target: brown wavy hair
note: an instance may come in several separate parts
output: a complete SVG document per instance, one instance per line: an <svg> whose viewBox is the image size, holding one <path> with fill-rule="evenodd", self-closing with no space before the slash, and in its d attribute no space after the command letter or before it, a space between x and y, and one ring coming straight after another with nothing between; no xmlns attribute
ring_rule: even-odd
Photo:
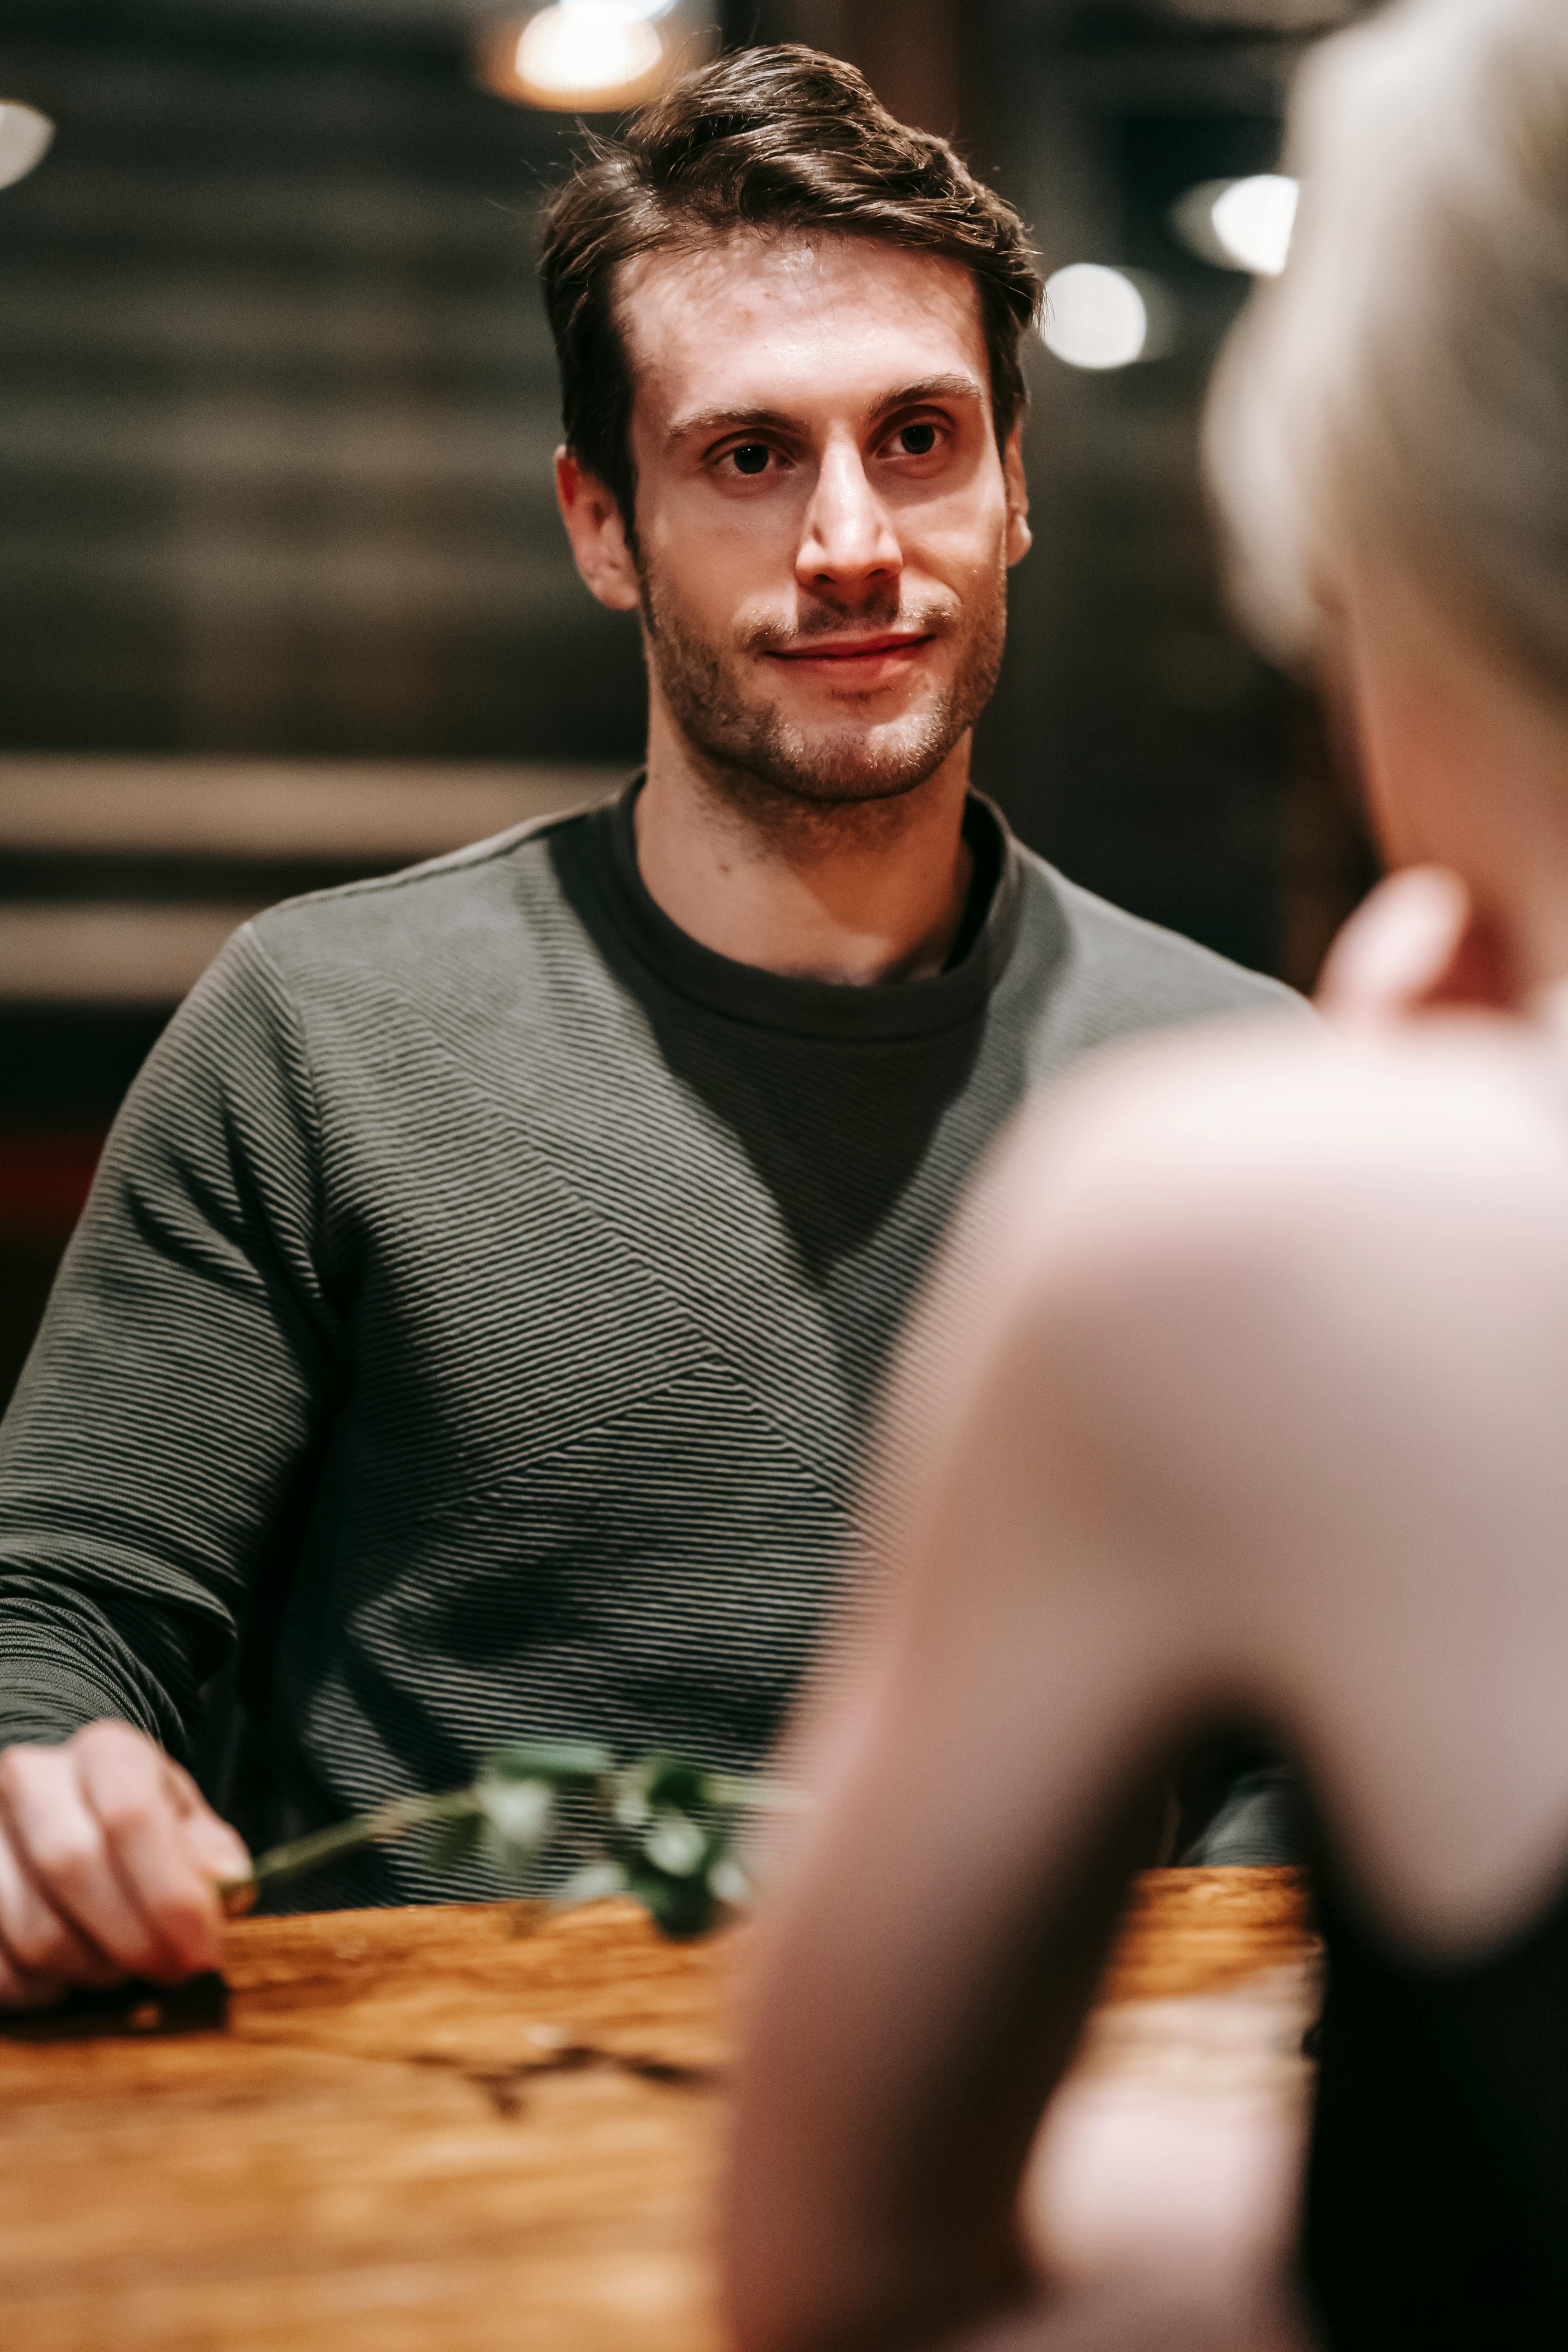
<svg viewBox="0 0 1568 2352"><path fill-rule="evenodd" d="M684 77L635 117L620 140L598 141L545 205L539 267L560 370L564 437L579 464L610 489L630 530L637 482L628 434L634 387L617 312L617 275L628 260L654 252L689 250L739 229L859 236L950 259L971 271L979 295L996 438L1002 446L1026 409L1022 340L1038 320L1043 289L1024 225L1015 209L974 176L946 141L896 121L853 67L799 45L743 49Z"/></svg>

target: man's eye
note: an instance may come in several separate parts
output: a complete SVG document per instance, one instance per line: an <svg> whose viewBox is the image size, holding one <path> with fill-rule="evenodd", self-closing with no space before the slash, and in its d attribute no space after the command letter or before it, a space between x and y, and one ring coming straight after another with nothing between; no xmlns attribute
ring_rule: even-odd
<svg viewBox="0 0 1568 2352"><path fill-rule="evenodd" d="M752 476L760 475L767 467L770 452L765 444L742 445L731 452L736 470L743 475Z"/></svg>
<svg viewBox="0 0 1568 2352"><path fill-rule="evenodd" d="M934 424L927 422L909 425L900 429L897 437L900 453L917 457L930 454L936 445L937 428Z"/></svg>

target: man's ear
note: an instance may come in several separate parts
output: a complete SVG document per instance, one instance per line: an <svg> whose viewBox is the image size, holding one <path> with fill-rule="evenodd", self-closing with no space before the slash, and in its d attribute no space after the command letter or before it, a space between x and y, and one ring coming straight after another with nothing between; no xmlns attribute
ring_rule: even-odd
<svg viewBox="0 0 1568 2352"><path fill-rule="evenodd" d="M1007 513L1005 555L1008 565L1016 564L1028 551L1033 541L1028 520L1029 500L1022 452L1022 425L1016 425L1008 436L1003 454Z"/></svg>
<svg viewBox="0 0 1568 2352"><path fill-rule="evenodd" d="M599 603L613 610L634 611L641 607L641 585L616 499L597 478L583 468L568 446L563 444L554 454L554 476L558 503L580 576Z"/></svg>

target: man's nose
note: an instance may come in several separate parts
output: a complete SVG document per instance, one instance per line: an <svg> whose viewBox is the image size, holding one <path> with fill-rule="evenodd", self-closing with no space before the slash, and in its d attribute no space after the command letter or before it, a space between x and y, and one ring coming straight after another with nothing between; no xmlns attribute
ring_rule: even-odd
<svg viewBox="0 0 1568 2352"><path fill-rule="evenodd" d="M823 457L796 557L796 575L802 586L830 597L856 599L876 585L897 581L902 570L901 549L889 515L869 481L859 450L851 444L833 444Z"/></svg>

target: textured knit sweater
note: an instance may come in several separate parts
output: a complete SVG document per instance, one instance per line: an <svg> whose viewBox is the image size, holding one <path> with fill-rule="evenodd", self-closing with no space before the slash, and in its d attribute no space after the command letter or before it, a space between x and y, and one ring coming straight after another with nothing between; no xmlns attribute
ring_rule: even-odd
<svg viewBox="0 0 1568 2352"><path fill-rule="evenodd" d="M499 1740L559 1734L739 1768L764 1753L816 1643L850 1557L861 1437L890 1345L976 1160L1024 1095L1104 1041L1162 1024L1294 1002L1284 990L1092 898L1018 846L984 801L967 817L980 881L968 949L937 978L864 988L781 978L707 951L667 919L639 882L629 793L610 809L542 824L399 876L281 905L239 930L170 1024L122 1108L0 1441L0 1738L58 1738L104 1715L130 1719L187 1759L201 1753L210 1685L237 1654L260 1769L253 1838L322 1824L397 1792L458 1783ZM300 1899L382 1902L490 1891L477 1865L453 1881L416 1841L342 1865Z"/></svg>

